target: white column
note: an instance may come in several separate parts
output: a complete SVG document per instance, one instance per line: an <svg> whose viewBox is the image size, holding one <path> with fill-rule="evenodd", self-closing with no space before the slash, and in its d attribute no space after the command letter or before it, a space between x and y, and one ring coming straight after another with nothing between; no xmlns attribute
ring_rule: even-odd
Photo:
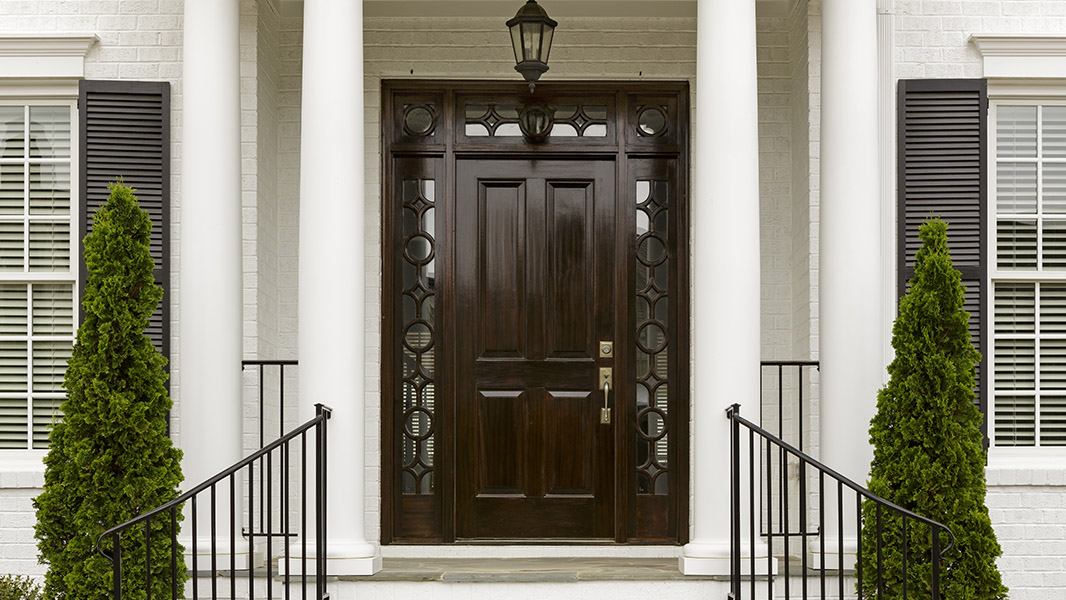
<svg viewBox="0 0 1066 600"><path fill-rule="evenodd" d="M724 410L733 403L743 403L742 413L757 420L759 408L760 315L760 276L756 32L755 0L698 0L695 142L695 190L692 203L693 233L692 293L694 386L691 437L693 449L693 534L680 559L680 570L686 574L729 575L730 508L729 423Z"/></svg>
<svg viewBox="0 0 1066 600"><path fill-rule="evenodd" d="M819 310L820 328L819 352L821 381L821 461L855 481L865 484L872 455L868 439L869 422L875 412L877 392L884 378L883 341L885 334L880 316L883 296L878 142L878 69L876 0L823 0L821 95L821 198ZM855 553L854 495L845 494L844 554ZM827 551L836 552L838 527L835 494L827 494ZM827 565L835 565L835 559L827 557ZM844 557L846 567L855 558Z"/></svg>
<svg viewBox="0 0 1066 600"><path fill-rule="evenodd" d="M328 423L328 527L327 568L330 575L371 574L381 569L381 558L375 547L366 541L365 526L365 301L366 277L365 273L364 130L362 1L348 0L304 0L304 15L299 260L299 321L298 348L300 364L299 395L303 420L314 416L314 402L331 406L334 414Z"/></svg>
<svg viewBox="0 0 1066 600"><path fill-rule="evenodd" d="M241 459L242 416L241 373L242 343L241 151L240 147L239 0L186 0L184 4L184 33L182 91L182 150L180 215L179 390L180 430L185 486L192 487ZM200 501L196 547L201 554L210 550L210 501ZM229 529L220 520L216 543L228 562ZM220 519L229 520L228 492L218 496ZM183 524L184 536L192 536L190 516ZM246 560L246 544L242 545L240 561ZM238 516L236 539L241 540Z"/></svg>

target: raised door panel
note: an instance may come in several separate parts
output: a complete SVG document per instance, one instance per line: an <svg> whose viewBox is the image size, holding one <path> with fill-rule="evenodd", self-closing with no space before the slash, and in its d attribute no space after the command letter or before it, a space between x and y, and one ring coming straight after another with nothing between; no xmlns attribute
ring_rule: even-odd
<svg viewBox="0 0 1066 600"><path fill-rule="evenodd" d="M480 468L476 492L478 496L497 495L525 495L527 488L527 475L525 467L529 461L526 455L529 435L529 399L526 393L519 391L480 391L477 416L479 435L479 451L477 461Z"/></svg>
<svg viewBox="0 0 1066 600"><path fill-rule="evenodd" d="M593 356L593 314L590 307L594 292L594 229L594 190L592 182L550 181L546 182L547 190L547 296L545 315L546 355L553 358L588 358Z"/></svg>
<svg viewBox="0 0 1066 600"><path fill-rule="evenodd" d="M479 335L479 357L518 357L524 355L527 310L525 304L525 223L526 187L524 181L480 181L477 190L477 238L479 242L477 272Z"/></svg>

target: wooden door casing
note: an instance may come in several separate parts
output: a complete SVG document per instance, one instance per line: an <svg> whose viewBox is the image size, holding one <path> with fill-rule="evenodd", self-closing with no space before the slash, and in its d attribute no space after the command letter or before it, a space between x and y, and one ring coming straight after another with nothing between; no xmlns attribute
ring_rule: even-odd
<svg viewBox="0 0 1066 600"><path fill-rule="evenodd" d="M382 543L545 541L684 544L688 537L688 449L687 84L666 83L542 83L532 97L525 86L507 82L383 82L383 136ZM669 190L669 289L668 361L661 356L660 384L636 374L648 357L635 344L644 314L635 310L643 284L633 275L638 240L648 208L634 206L639 180L665 181ZM640 439L638 418L649 411L637 391L667 382L671 394L660 406L667 436L658 445L667 472L649 492L648 442ZM515 135L514 108L530 104L557 106L564 136L535 143ZM415 284L408 244L427 241L432 262L427 291ZM611 389L612 425L598 423L603 397L595 382L599 366L615 369ZM651 112L665 116L656 132L641 126ZM615 341L613 358L598 356L600 340ZM413 198L408 190L427 186L436 198ZM424 296L429 295L429 332L422 325ZM428 360L432 367L409 369Z"/></svg>

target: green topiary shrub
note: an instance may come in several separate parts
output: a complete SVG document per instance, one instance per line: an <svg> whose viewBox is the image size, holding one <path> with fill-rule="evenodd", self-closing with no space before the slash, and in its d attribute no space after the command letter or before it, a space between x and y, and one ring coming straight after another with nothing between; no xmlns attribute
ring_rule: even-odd
<svg viewBox="0 0 1066 600"><path fill-rule="evenodd" d="M980 356L971 343L960 275L953 267L947 244L947 224L937 219L922 224L919 234L923 244L916 257L914 274L909 292L901 299L893 333L894 360L888 368L891 380L878 394L876 414L870 425L870 439L875 449L868 486L871 491L910 510L950 526L955 536L955 545L941 563L941 597L962 600L999 600L1008 595L994 561L1001 553L985 503L986 490L981 415L974 403L974 370ZM928 526L908 522L908 598L929 598L931 537ZM902 521L885 512L882 518L884 599L903 598ZM862 587L864 597L877 597L875 506L864 504ZM941 550L948 546L948 535L941 535Z"/></svg>
<svg viewBox="0 0 1066 600"><path fill-rule="evenodd" d="M0 600L42 600L42 595L40 586L29 577L25 576L4 575L0 577Z"/></svg>
<svg viewBox="0 0 1066 600"><path fill-rule="evenodd" d="M84 258L90 274L82 298L84 316L63 382L67 396L61 408L63 417L51 431L43 491L35 501L37 516L36 534L41 562L48 565L44 588L46 599L97 600L110 597L112 588L111 563L94 549L100 533L176 497L181 480L180 451L173 446L167 432L167 414L171 404L166 385L165 361L143 332L163 293L153 280L153 260L149 253L150 222L129 187L112 183L108 201L95 215L93 230L84 240ZM129 588L122 597L133 600L145 598L144 528L136 526L122 541L124 580ZM152 550L153 598L170 597L170 522L164 518L152 523ZM179 548L179 573L186 573Z"/></svg>

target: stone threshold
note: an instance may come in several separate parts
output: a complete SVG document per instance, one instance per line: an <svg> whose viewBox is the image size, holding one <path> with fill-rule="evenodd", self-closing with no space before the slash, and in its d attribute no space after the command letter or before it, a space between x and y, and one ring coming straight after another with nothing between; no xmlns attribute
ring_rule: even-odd
<svg viewBox="0 0 1066 600"><path fill-rule="evenodd" d="M492 558L405 558L385 557L381 571L371 576L338 576L338 581L390 582L499 583L611 581L728 581L728 576L685 576L679 571L677 558L587 557Z"/></svg>

